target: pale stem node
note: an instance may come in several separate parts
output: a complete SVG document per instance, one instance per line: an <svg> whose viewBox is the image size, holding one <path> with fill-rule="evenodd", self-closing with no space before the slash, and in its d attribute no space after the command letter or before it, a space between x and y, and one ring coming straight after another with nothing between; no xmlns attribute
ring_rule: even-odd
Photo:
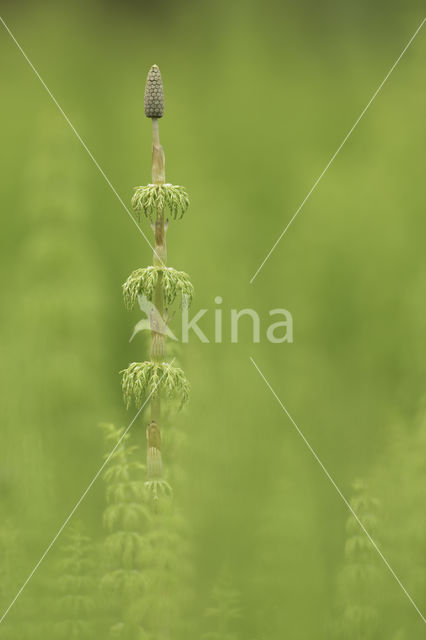
<svg viewBox="0 0 426 640"><path fill-rule="evenodd" d="M165 158L163 149L160 143L159 130L159 122L158 118L152 118L152 133L153 137L152 152L152 180L153 184L165 184Z"/></svg>
<svg viewBox="0 0 426 640"><path fill-rule="evenodd" d="M160 431L157 425L154 421L151 421L146 430L147 450L147 481L162 478L163 474L161 447L161 436Z"/></svg>

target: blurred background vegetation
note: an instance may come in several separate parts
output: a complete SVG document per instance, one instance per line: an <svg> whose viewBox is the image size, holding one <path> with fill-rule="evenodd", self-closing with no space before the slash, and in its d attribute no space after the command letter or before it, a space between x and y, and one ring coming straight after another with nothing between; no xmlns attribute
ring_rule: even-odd
<svg viewBox="0 0 426 640"><path fill-rule="evenodd" d="M223 344L202 344L194 338L181 349L181 361L192 384L191 406L176 419L177 430L187 435L179 460L182 478L177 496L191 543L190 597L181 637L257 640L321 638L422 638L423 621L378 556L358 543L347 509L249 361L255 360L345 495L355 500L387 559L419 607L425 612L425 385L426 311L425 194L426 27L422 30L254 283L251 277L424 17L422 2L285 2L252 0L203 2L2 2L2 16L125 202L129 203L134 186L150 181L151 130L143 114L144 80L152 63L160 65L166 91L166 115L160 125L170 182L186 185L192 204L183 221L171 224L168 234L169 264L191 274L196 292L193 310L215 307L214 296L222 296L225 318L231 308L253 307L267 324L269 308L286 307L294 317L294 344L252 344L248 322L238 344L231 344L229 328L225 327ZM0 29L1 114L0 195L3 228L0 235L2 439L0 450L1 520L1 607L4 611L103 461L104 447L98 423L111 421L126 427L132 416L123 409L118 370L147 355L143 335L128 341L140 313L125 313L120 286L132 270L152 262L150 250L5 30ZM2 638L25 637L21 622L30 619L28 637L49 637L49 586L62 553L58 542L0 627ZM104 485L99 479L78 512L93 540L103 536ZM212 340L214 333L212 310L199 324ZM133 427L133 439L144 448L144 420ZM45 629L36 632L33 610Z"/></svg>

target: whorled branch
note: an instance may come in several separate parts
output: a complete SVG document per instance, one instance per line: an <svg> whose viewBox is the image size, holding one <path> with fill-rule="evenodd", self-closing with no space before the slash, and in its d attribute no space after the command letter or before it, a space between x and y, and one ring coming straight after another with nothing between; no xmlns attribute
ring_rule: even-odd
<svg viewBox="0 0 426 640"><path fill-rule="evenodd" d="M174 219L181 219L189 206L189 199L184 187L165 183L167 184L149 184L145 186L140 186L135 188L135 192L132 198L132 208L139 216L142 212L148 219L154 220L158 211L168 210L170 214Z"/></svg>
<svg viewBox="0 0 426 640"><path fill-rule="evenodd" d="M173 497L173 489L169 483L162 479L146 480L145 483L145 487L150 497L155 503L163 498L170 499Z"/></svg>
<svg viewBox="0 0 426 640"><path fill-rule="evenodd" d="M125 530L140 530L150 519L151 515L148 507L140 502L125 502L108 505L104 513L103 520L105 528L112 532L116 531L117 527L121 527Z"/></svg>
<svg viewBox="0 0 426 640"><path fill-rule="evenodd" d="M125 305L129 311L133 308L139 295L145 295L148 300L152 301L160 274L164 301L166 305L171 305L175 300L179 292L185 297L189 305L192 301L194 289L188 275L182 271L178 271L170 267L151 266L133 271L123 285L123 293Z"/></svg>
<svg viewBox="0 0 426 640"><path fill-rule="evenodd" d="M140 407L145 397L150 396L155 399L162 391L170 399L180 397L180 407L184 406L187 402L189 398L190 385L182 369L173 367L167 363L156 363L148 361L146 362L130 364L128 368L122 371L122 387L124 398L127 408L131 407L130 406L133 399L137 408Z"/></svg>

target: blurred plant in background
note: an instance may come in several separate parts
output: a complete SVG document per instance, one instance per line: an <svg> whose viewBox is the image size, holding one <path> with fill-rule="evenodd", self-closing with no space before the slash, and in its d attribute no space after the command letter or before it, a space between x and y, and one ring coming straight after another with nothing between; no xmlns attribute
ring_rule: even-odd
<svg viewBox="0 0 426 640"><path fill-rule="evenodd" d="M203 640L236 640L239 636L236 630L236 622L242 615L240 608L240 594L232 585L232 580L228 571L224 568L218 578L216 583L212 589L209 606L205 610L206 625L209 630L201 635Z"/></svg>
<svg viewBox="0 0 426 640"><path fill-rule="evenodd" d="M426 461L424 453L426 446L426 408L424 398L412 420L406 425L400 422L392 428L392 438L387 449L372 472L372 478L380 492L382 502L386 511L386 526L383 530L383 546L393 550L392 561L395 571L400 574L408 591L421 612L426 608L426 481ZM407 603L400 599L396 590L386 590L385 595L383 618L386 623L385 632L391 634L397 618L401 637L416 637L418 626L416 619Z"/></svg>
<svg viewBox="0 0 426 640"><path fill-rule="evenodd" d="M102 591L105 595L104 606L104 618L107 623L107 637L128 639L135 638L141 632L143 621L138 619L134 620L129 614L133 601L148 589L147 579L143 571L142 553L146 543L144 538L151 515L146 500L146 494L142 473L146 469L137 458L138 446L129 444L130 434L124 434L124 429L110 424L103 425L108 455L114 445L122 438L109 463L104 475L107 488L106 492L107 504L104 514L104 525L108 532L104 547L104 552L101 556L104 573L101 584Z"/></svg>
<svg viewBox="0 0 426 640"><path fill-rule="evenodd" d="M84 447L91 441L90 428L97 410L93 404L101 391L92 386L92 375L100 363L102 293L91 290L90 277L97 277L97 267L90 239L84 190L84 175L74 149L69 151L67 133L57 115L43 110L31 141L31 158L25 165L24 191L21 197L26 217L16 249L16 266L12 281L15 301L3 333L3 357L8 378L19 377L19 386L4 396L5 424L6 432L19 424L20 442L6 436L8 450L2 465L2 473L7 489L5 496L15 517L19 538L14 543L16 550L6 548L5 555L15 557L15 593L9 592L10 602L34 565L34 557L41 554L47 545L46 532L56 525L58 516L52 517L53 508L61 507L60 517L65 518L69 497L75 500L75 483L70 481L78 467L84 473L85 465ZM16 632L20 638L48 637L54 626L47 621L54 611L48 606L52 572L47 570L34 577L32 587L14 605L16 612L1 625L10 636ZM84 463L78 466L63 445L71 439L84 451L78 458ZM82 349L82 342L91 344L89 352ZM75 425L88 427L81 431ZM57 494L58 483L62 490Z"/></svg>
<svg viewBox="0 0 426 640"><path fill-rule="evenodd" d="M95 563L96 556L94 547L89 537L84 534L82 524L77 521L69 526L60 545L56 579L52 584L52 594L51 599L55 620L53 636L62 640L90 640L95 637L97 582Z"/></svg>
<svg viewBox="0 0 426 640"><path fill-rule="evenodd" d="M379 562L378 556L371 543L352 514L346 520L346 528L347 536L344 549L345 561L337 576L337 619L334 625L335 637L350 640L368 639L377 638L379 623L378 601L381 590L381 566L377 566ZM379 501L370 495L363 480L359 479L353 483L353 495L350 501L351 506L374 540L376 538L379 521Z"/></svg>
<svg viewBox="0 0 426 640"><path fill-rule="evenodd" d="M178 513L169 492L162 492L162 481L156 492L150 481L145 481L142 474L147 469L138 461L139 446L130 444L130 434L111 425L104 425L108 448L123 438L112 457L105 474L107 486L107 506L104 515L104 521L109 534L106 539L102 556L106 574L102 579L102 590L106 597L104 604L104 615L109 627L109 637L130 639L155 638L159 640L171 637L183 627L182 612L188 601L190 578L187 545L185 541L185 525Z"/></svg>

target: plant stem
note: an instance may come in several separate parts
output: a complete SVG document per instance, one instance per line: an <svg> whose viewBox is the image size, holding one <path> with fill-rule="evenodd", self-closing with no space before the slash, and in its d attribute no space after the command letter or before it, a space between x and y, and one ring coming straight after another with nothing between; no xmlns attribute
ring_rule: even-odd
<svg viewBox="0 0 426 640"><path fill-rule="evenodd" d="M157 311L156 317L160 319L162 326L156 326L156 322L151 319L152 340L150 354L152 361L163 362L165 355L165 328L164 307L162 277L160 273L155 290L154 299L154 304ZM164 184L165 180L165 158L163 149L160 143L159 132L159 122L157 118L152 118L152 131L153 135L152 158L152 182L155 184ZM164 217L164 208L157 207L156 218L153 229L154 231L155 247L153 259L154 265L160 265L165 266L167 258L166 241L166 233ZM156 423L158 430L161 419L161 401L158 394L156 397L151 399L151 420Z"/></svg>
<svg viewBox="0 0 426 640"><path fill-rule="evenodd" d="M158 118L152 118L153 147L152 162L152 182L155 184L165 184L165 159L162 147L160 143L159 130L159 122Z"/></svg>

